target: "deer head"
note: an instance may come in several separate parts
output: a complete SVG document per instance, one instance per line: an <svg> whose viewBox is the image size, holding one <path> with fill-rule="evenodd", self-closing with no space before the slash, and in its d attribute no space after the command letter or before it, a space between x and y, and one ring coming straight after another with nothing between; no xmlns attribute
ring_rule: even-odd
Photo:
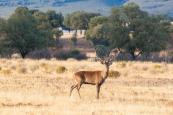
<svg viewBox="0 0 173 115"><path fill-rule="evenodd" d="M120 51L118 49L114 49L110 51L112 52L109 53L109 56L101 58L98 57L97 59L101 62L101 64L107 65L106 66L108 69L111 64L112 66L112 63L115 57L117 57Z"/></svg>
<svg viewBox="0 0 173 115"><path fill-rule="evenodd" d="M97 58L101 63L102 64L106 66L106 73L105 73L101 82L102 85L108 77L109 73L109 68L112 64L115 57L118 56L118 55L120 51L117 49L112 49L114 50L110 51L109 55L101 58Z"/></svg>

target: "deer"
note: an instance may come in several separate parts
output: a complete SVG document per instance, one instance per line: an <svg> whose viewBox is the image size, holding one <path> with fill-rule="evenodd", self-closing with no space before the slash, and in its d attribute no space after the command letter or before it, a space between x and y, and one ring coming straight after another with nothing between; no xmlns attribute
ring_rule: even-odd
<svg viewBox="0 0 173 115"><path fill-rule="evenodd" d="M106 69L106 72L105 73L101 71L79 71L75 73L74 72L73 79L74 79L76 83L75 84L71 86L70 93L70 98L71 96L72 92L76 87L79 97L80 98L81 98L80 91L81 86L84 84L95 85L96 87L96 93L97 91L96 99L99 99L99 95L101 86L103 85L108 77L109 73L109 69L113 62L114 57L118 55L119 54L119 50L115 49L113 50L112 50L108 57L102 58L96 58L98 59L96 60L101 62L101 64L105 65Z"/></svg>

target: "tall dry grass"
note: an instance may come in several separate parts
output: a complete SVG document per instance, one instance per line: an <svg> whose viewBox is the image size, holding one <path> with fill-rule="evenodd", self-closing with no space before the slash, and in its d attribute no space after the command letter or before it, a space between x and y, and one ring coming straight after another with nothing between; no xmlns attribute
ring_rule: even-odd
<svg viewBox="0 0 173 115"><path fill-rule="evenodd" d="M5 59L0 59L0 114L3 115L19 114L38 115L142 115L140 114L149 115L173 115L173 64L160 63L144 62L115 62L110 68L110 76L102 87L101 86L100 100L95 99L96 94L96 90L94 86L84 85L81 89L81 93L82 99L79 99L77 92L74 91L71 98L69 98L69 91L70 87L73 83L72 77L74 72L82 70L100 70L105 71L105 67L98 62L84 61L71 60L63 61L59 61L54 59L50 60L46 60L14 59L9 60Z"/></svg>

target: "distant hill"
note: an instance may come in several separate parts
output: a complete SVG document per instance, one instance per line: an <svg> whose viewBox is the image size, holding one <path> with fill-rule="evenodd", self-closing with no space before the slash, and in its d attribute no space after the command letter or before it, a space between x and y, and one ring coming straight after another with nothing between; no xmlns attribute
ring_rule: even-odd
<svg viewBox="0 0 173 115"><path fill-rule="evenodd" d="M149 13L156 14L167 14L173 17L173 0L128 0L128 2L126 3L133 2L134 2L138 4L141 8L142 9L149 12Z"/></svg>
<svg viewBox="0 0 173 115"><path fill-rule="evenodd" d="M129 3L130 2L134 2L140 5L141 9L145 10L151 13L158 14L162 13L163 14L168 14L173 16L173 0L0 0L0 16L4 17L8 16L13 12L16 7L21 6L26 6L33 9L39 9L43 11L45 11L49 9L55 10L61 12L62 12L65 14L73 12L78 10L82 10L92 12L96 12L100 13L104 15L108 15L110 13L110 9L113 7L114 7Z"/></svg>

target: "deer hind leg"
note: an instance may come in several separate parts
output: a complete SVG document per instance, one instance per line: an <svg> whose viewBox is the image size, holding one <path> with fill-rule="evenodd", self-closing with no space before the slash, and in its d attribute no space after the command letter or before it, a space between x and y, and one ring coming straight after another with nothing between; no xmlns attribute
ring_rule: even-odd
<svg viewBox="0 0 173 115"><path fill-rule="evenodd" d="M77 89L79 97L81 98L80 92L79 92L82 85L82 83L81 83L77 85Z"/></svg>
<svg viewBox="0 0 173 115"><path fill-rule="evenodd" d="M72 85L70 91L70 97L72 93L72 92L75 87L76 89L78 85Z"/></svg>
<svg viewBox="0 0 173 115"><path fill-rule="evenodd" d="M97 93L97 97L95 98L99 99L100 87L100 85L98 83L96 86Z"/></svg>

